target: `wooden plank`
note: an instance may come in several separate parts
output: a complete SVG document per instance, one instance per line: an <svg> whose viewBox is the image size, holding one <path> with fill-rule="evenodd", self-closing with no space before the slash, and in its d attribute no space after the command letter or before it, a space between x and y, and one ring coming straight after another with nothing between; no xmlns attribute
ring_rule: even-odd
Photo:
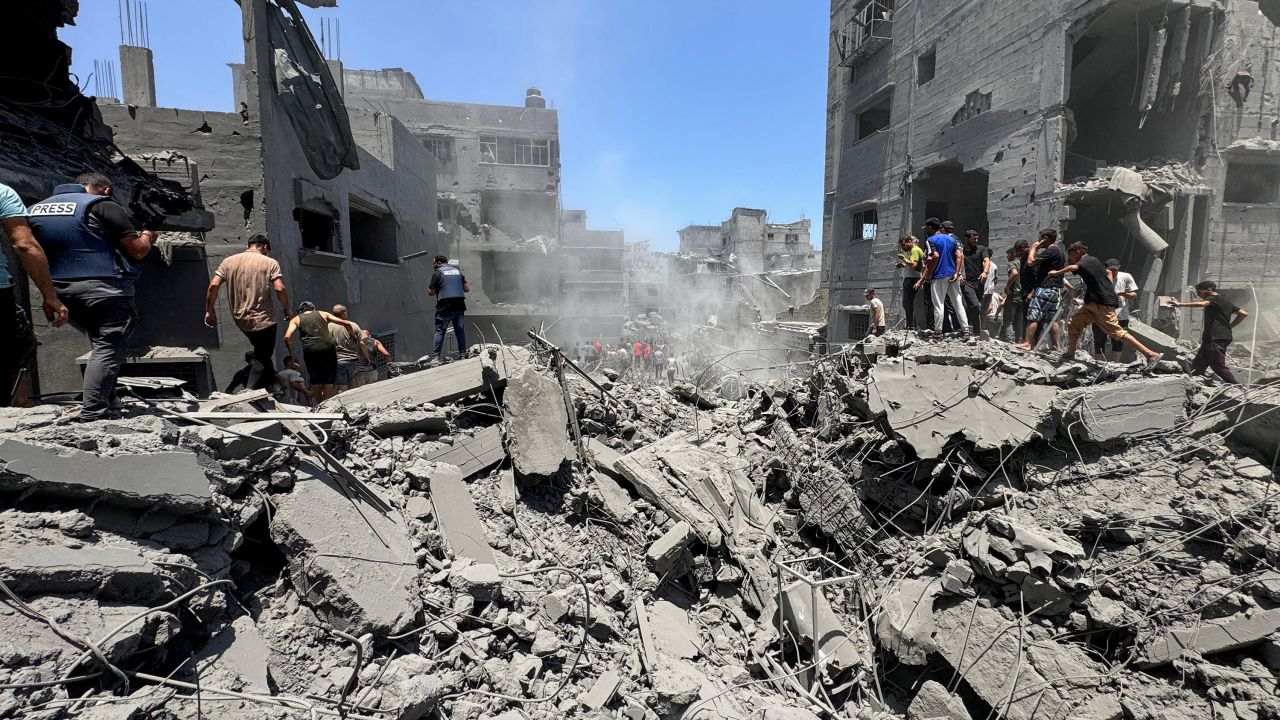
<svg viewBox="0 0 1280 720"><path fill-rule="evenodd" d="M465 479L502 462L506 457L506 452L502 444L501 428L495 425L481 429L471 437L459 439L454 445L436 450L426 456L426 460L454 465L460 468Z"/></svg>
<svg viewBox="0 0 1280 720"><path fill-rule="evenodd" d="M429 484L431 500L435 508L435 516L455 556L468 558L478 563L496 565L495 556L486 539L484 527L459 469L444 464L430 475Z"/></svg>

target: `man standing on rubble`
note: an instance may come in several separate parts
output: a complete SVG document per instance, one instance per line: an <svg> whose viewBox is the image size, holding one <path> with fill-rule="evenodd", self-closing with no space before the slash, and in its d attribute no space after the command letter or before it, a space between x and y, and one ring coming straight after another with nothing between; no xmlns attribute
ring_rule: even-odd
<svg viewBox="0 0 1280 720"><path fill-rule="evenodd" d="M1131 274L1120 270L1120 263L1118 259L1113 258L1105 261L1103 266L1112 282L1119 304L1116 313L1120 326L1127 329L1130 322L1129 300L1136 299L1138 286ZM1105 355L1107 335L1103 329L1095 325L1093 333L1095 357L1100 360L1107 360ZM1110 359L1114 362L1119 362L1123 347L1121 342L1112 339Z"/></svg>
<svg viewBox="0 0 1280 720"><path fill-rule="evenodd" d="M1004 292L1004 304L1001 324L998 334L999 340L1020 339L1024 333L1025 315L1025 298L1022 290L1021 281L1023 264L1021 260L1025 257L1029 243L1020 240L1014 247L1007 251L1008 272Z"/></svg>
<svg viewBox="0 0 1280 720"><path fill-rule="evenodd" d="M281 306L286 320L292 317L287 293L279 263L269 256L271 246L265 235L257 234L250 237L244 251L226 258L220 263L207 287L204 320L206 327L214 328L217 324L215 305L222 285L226 284L229 309L236 326L247 338L252 348L253 360L246 387L251 390L269 387L276 379L274 356L278 328L271 296L273 291Z"/></svg>
<svg viewBox="0 0 1280 720"><path fill-rule="evenodd" d="M1089 255L1086 244L1075 242L1068 249L1068 258L1071 264L1047 273L1048 277L1060 277L1068 273L1075 273L1082 279L1084 287L1083 306L1073 314L1068 324L1068 348L1059 360L1063 363L1072 362L1084 329L1091 324L1101 328L1115 342L1127 344L1146 359L1146 369L1151 372L1163 357L1161 353L1148 349L1119 324L1116 313L1119 303L1113 283L1100 260Z"/></svg>
<svg viewBox="0 0 1280 720"><path fill-rule="evenodd" d="M1227 348L1233 341L1233 328L1239 325L1248 317L1248 313L1218 293L1216 282L1206 280L1196 284L1195 291L1200 300L1188 302L1172 300L1166 306L1173 308L1205 308L1201 346L1192 363L1191 369L1192 375L1202 375L1210 366L1227 384L1239 383L1226 363Z"/></svg>
<svg viewBox="0 0 1280 720"><path fill-rule="evenodd" d="M434 272L428 288L428 295L437 299L435 319L435 334L433 352L437 358L441 359L446 331L452 326L458 346L458 359L464 358L467 346L465 331L465 295L470 292L470 287L465 277L458 268L451 264L445 255L437 255L433 262Z"/></svg>
<svg viewBox="0 0 1280 720"><path fill-rule="evenodd" d="M914 236L906 235L900 237L899 244L898 262L895 267L903 270L904 278L902 284L902 300L907 330L916 330L915 315L915 304L917 293L917 284L921 276L921 271L924 267L925 253L919 246Z"/></svg>
<svg viewBox="0 0 1280 720"><path fill-rule="evenodd" d="M986 285L992 271L991 251L988 247L979 245L979 233L975 230L968 230L965 234L963 244L964 283L962 288L964 303L964 308L969 325L975 332L982 327L982 318L985 307L983 300Z"/></svg>
<svg viewBox="0 0 1280 720"><path fill-rule="evenodd" d="M351 387L355 388L378 382L379 364L386 366L390 372L394 359L384 345L366 329L361 329L361 342L366 349L365 361L357 366L356 372Z"/></svg>
<svg viewBox="0 0 1280 720"><path fill-rule="evenodd" d="M136 327L138 317L134 300L135 282L140 272L134 263L148 255L158 234L150 227L139 231L128 211L111 199L111 183L105 175L90 172L78 176L74 182L57 186L52 196L31 208L30 225L47 255L54 289L67 308L70 323L87 334L92 350L84 374L80 421L102 420L110 412L119 372L126 358L128 342Z"/></svg>
<svg viewBox="0 0 1280 720"><path fill-rule="evenodd" d="M944 232L941 223L935 218L929 218L924 225L925 230L931 234L928 240L928 258L924 275L916 285L917 289L925 283L930 283L933 312L932 325L935 332L942 331L948 298L957 311L957 321L967 337L971 332L963 312L963 303L960 286L963 280L963 265L964 255L954 237Z"/></svg>
<svg viewBox="0 0 1280 720"><path fill-rule="evenodd" d="M285 331L284 340L289 354L296 357L292 336L301 335L303 356L316 404L320 403L332 396L337 377L337 365L336 342L330 329L330 325L339 325L354 335L356 328L352 323L323 311L318 311L313 302L305 301L299 305L297 314L292 317Z"/></svg>
<svg viewBox="0 0 1280 720"><path fill-rule="evenodd" d="M336 323L331 324L329 329L334 339L337 359L337 369L336 378L337 392L341 393L354 386L353 380L363 359L364 364L372 364L366 345L361 342L362 330L359 325L349 320L347 307L336 303L332 309L332 315L347 322L351 329Z"/></svg>
<svg viewBox="0 0 1280 720"><path fill-rule="evenodd" d="M1037 241L1029 247L1025 266L1027 271L1023 273L1022 289L1027 295L1027 326L1024 341L1015 347L1030 351L1035 347L1038 330L1048 325L1054 351L1060 348L1059 331L1055 319L1064 282L1059 272L1066 264L1064 254L1057 244L1057 230L1046 228L1040 231Z"/></svg>
<svg viewBox="0 0 1280 720"><path fill-rule="evenodd" d="M864 293L870 309L869 324L870 329L868 334L876 336L882 336L886 330L884 303L876 297L876 291L872 288L867 288Z"/></svg>
<svg viewBox="0 0 1280 720"><path fill-rule="evenodd" d="M67 323L68 310L58 298L50 274L48 259L33 235L27 220L28 212L18 193L8 186L0 183L0 222L18 260L30 279L41 292L45 317L57 328ZM19 335L19 312L23 312L17 303L4 249L0 245L0 337L6 338L6 347L0 354L0 407L10 406L21 369L28 366L29 357L23 357L34 352L34 339L29 336L27 344L17 342ZM23 321L29 325L24 314Z"/></svg>

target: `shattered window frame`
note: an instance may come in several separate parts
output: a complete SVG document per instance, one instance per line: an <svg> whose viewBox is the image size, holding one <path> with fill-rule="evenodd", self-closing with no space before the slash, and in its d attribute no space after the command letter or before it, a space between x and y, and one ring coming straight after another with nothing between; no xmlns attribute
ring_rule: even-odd
<svg viewBox="0 0 1280 720"><path fill-rule="evenodd" d="M428 136L421 139L422 143L427 150L434 156L437 162L442 165L448 165L454 163L454 138L450 136L442 135L436 136Z"/></svg>
<svg viewBox="0 0 1280 720"><path fill-rule="evenodd" d="M480 160L480 164L497 164L497 152L498 140L497 136L489 135L481 135L479 138Z"/></svg>
<svg viewBox="0 0 1280 720"><path fill-rule="evenodd" d="M1223 196L1223 203L1237 205L1280 205L1280 163L1259 161L1248 159L1228 159L1224 173Z"/></svg>

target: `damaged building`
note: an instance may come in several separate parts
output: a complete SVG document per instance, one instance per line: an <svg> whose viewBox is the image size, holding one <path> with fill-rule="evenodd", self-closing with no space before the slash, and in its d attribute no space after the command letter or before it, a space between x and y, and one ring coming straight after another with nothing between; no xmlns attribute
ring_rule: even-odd
<svg viewBox="0 0 1280 720"><path fill-rule="evenodd" d="M242 364L247 343L235 328L226 303L218 303L218 329L203 326L203 288L223 258L242 251L251 235L267 235L294 303L308 299L324 309L340 303L395 356L411 360L431 352L434 303L425 294L437 245L435 159L398 120L387 115L344 102L334 74L341 64L325 59L293 3L252 2L243 4L246 23L269 31L250 34L245 44L245 62L231 64L237 111L158 107L153 88L136 89L132 84L154 77L152 52L121 52L124 96L136 102L97 104L119 147L135 162L191 192L216 219L194 251L181 242L150 259L147 266L169 265L172 281L154 282L145 272L139 286L144 344L206 349L215 380L225 383Z"/></svg>
<svg viewBox="0 0 1280 720"><path fill-rule="evenodd" d="M880 288L892 324L901 317L901 277L894 268L896 242L902 234L919 235L928 216L953 220L959 232L975 228L1000 261L1016 240L1034 240L1039 227L1055 227L1066 242L1087 241L1092 255L1117 258L1139 280L1138 318L1167 332L1190 334L1192 321L1159 310L1159 296L1186 297L1190 284L1212 278L1234 302L1262 316L1257 332L1275 336L1274 295L1280 287L1262 259L1273 245L1280 189L1275 139L1278 111L1268 87L1278 78L1272 62L1274 26L1253 2L1123 0L1061 3L965 2L946 4L881 0L836 0L831 6L823 241L829 262L831 340L847 340L857 334L858 322L843 308L856 307L868 285Z"/></svg>

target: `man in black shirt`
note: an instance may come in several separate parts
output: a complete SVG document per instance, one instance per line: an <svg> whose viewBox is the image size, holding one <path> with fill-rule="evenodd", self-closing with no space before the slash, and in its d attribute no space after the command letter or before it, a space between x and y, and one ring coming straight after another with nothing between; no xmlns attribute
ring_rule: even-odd
<svg viewBox="0 0 1280 720"><path fill-rule="evenodd" d="M1022 290L1026 295L1028 304L1026 314L1027 327L1024 341L1016 347L1025 350L1032 350L1036 343L1038 331L1048 326L1054 351L1060 348L1059 330L1055 320L1063 286L1061 274L1054 275L1051 271L1060 270L1066 264L1062 251L1057 244L1057 230L1046 228L1040 231L1038 239L1029 249L1026 260L1027 272L1023 273Z"/></svg>
<svg viewBox="0 0 1280 720"><path fill-rule="evenodd" d="M1217 292L1217 285L1212 281L1202 281L1194 287L1200 300L1189 302L1171 301L1167 306L1174 308L1203 307L1205 312L1201 347L1192 363L1191 371L1193 375L1203 374L1209 366L1227 383L1234 384L1238 382L1226 363L1226 350L1233 340L1233 329L1247 319L1248 313Z"/></svg>
<svg viewBox="0 0 1280 720"><path fill-rule="evenodd" d="M962 287L962 294L970 328L977 333L984 316L982 299L986 282L991 270L991 251L988 247L979 245L979 233L975 230L967 230L963 242L965 282Z"/></svg>
<svg viewBox="0 0 1280 720"><path fill-rule="evenodd" d="M1068 321L1068 348L1061 358L1062 363L1073 361L1083 330L1091 324L1101 328L1111 339L1127 344L1146 359L1146 370L1153 370L1160 361L1162 354L1147 348L1119 324L1116 311L1120 304L1112 282L1107 275L1102 263L1096 258L1087 254L1088 247L1077 241L1068 248L1067 254L1071 264L1046 274L1051 278L1059 278L1069 272L1075 272L1084 282L1084 304Z"/></svg>

